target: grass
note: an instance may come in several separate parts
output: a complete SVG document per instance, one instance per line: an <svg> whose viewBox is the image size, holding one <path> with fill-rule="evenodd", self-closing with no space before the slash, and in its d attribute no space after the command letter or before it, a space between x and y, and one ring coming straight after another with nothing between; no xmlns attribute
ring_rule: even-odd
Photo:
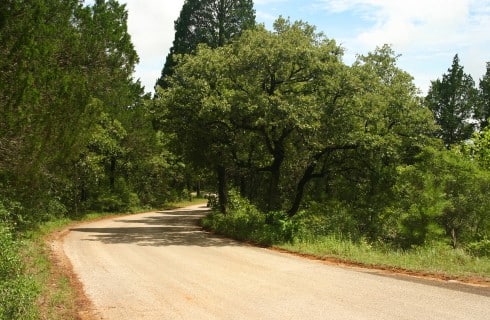
<svg viewBox="0 0 490 320"><path fill-rule="evenodd" d="M442 244L434 244L430 246L416 248L404 251L400 250L394 250L381 246L372 246L365 242L355 243L332 236L328 237L324 236L312 241L302 241L280 244L276 246L291 252L313 256L322 259L335 259L364 266L400 270L404 272L412 272L424 274L429 274L445 278L468 279L477 278L485 282L490 282L490 259L486 257L474 257L459 249L455 250Z"/></svg>
<svg viewBox="0 0 490 320"><path fill-rule="evenodd" d="M40 291L40 288L34 280L22 258L22 251L27 247L25 243L16 238L8 227L0 223L0 319L27 319L37 319L38 313L35 307L34 302Z"/></svg>
<svg viewBox="0 0 490 320"><path fill-rule="evenodd" d="M171 202L165 205L162 209L164 210L168 210L180 208L193 205L201 204L205 204L207 203L207 199L194 197L192 200L189 200L177 202Z"/></svg>
<svg viewBox="0 0 490 320"><path fill-rule="evenodd" d="M69 286L70 282L68 277L58 270L50 254L50 250L44 240L44 235L41 231L35 234L31 234L30 238L25 242L27 244L23 250L24 259L28 267L28 271L41 290L38 298L36 302L39 313L39 319L59 320L66 319L74 319L77 311L76 300L77 292ZM54 230L51 225L48 229Z"/></svg>
<svg viewBox="0 0 490 320"><path fill-rule="evenodd" d="M236 196L231 202L230 211L227 215L214 211L202 219L202 224L207 230L239 240L266 246L271 246L301 255L327 260L371 268L388 269L404 273L425 274L444 279L456 279L481 283L490 284L490 256L486 253L486 243L481 245L482 249L477 255L472 250L454 249L445 243L439 242L430 243L422 247L414 247L408 250L398 249L392 245L377 242L373 244L362 240L354 242L345 237L341 237L317 228L325 221L312 221L303 217L296 219L288 219L282 212L274 212L266 214L260 212L246 200Z"/></svg>

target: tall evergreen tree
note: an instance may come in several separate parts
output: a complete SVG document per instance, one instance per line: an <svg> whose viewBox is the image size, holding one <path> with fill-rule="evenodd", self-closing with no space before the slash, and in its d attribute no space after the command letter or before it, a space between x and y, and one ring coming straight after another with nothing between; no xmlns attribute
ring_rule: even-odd
<svg viewBox="0 0 490 320"><path fill-rule="evenodd" d="M446 74L442 75L442 80L438 79L432 82L426 100L427 106L433 111L436 122L440 127L437 136L443 140L447 148L454 144L470 138L474 130L475 125L473 120L476 110L476 104L477 90L471 75L464 73L464 68L460 65L458 56L456 53L451 67Z"/></svg>
<svg viewBox="0 0 490 320"><path fill-rule="evenodd" d="M116 0L97 0L92 6L85 6L78 0L45 0L27 1L1 0L0 6L0 202L14 208L16 219L24 221L38 221L47 217L52 213L73 212L72 207L76 203L78 184L86 184L74 170L74 165L93 143L94 137L99 131L99 123L108 118L107 123L114 124L128 112L128 106L133 106L140 98L142 90L138 82L133 81L132 74L138 59L127 30L127 13L124 5L120 5ZM112 130L111 126L105 125L106 132ZM100 171L93 170L100 179Z"/></svg>
<svg viewBox="0 0 490 320"><path fill-rule="evenodd" d="M484 128L489 125L490 115L490 62L487 62L487 68L486 73L480 81L479 85L478 106L478 117L480 125L480 128Z"/></svg>
<svg viewBox="0 0 490 320"><path fill-rule="evenodd" d="M179 17L175 22L175 39L166 60L161 77L157 80L157 85L165 87L165 77L171 74L176 62L174 56L176 54L184 54L193 53L199 43L205 43L214 48L224 45L224 44L235 36L240 34L242 30L252 28L255 24L255 13L252 0L186 0L184 4Z"/></svg>

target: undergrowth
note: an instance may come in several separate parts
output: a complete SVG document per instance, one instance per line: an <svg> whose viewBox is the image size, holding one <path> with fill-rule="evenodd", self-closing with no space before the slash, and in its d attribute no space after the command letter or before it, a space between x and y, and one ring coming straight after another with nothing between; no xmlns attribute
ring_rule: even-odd
<svg viewBox="0 0 490 320"><path fill-rule="evenodd" d="M19 319L37 319L38 315L37 309L35 305L35 301L40 291L39 285L27 271L26 265L21 256L20 252L25 246L21 241L15 238L13 233L9 227L0 222L0 319L10 320Z"/></svg>
<svg viewBox="0 0 490 320"><path fill-rule="evenodd" d="M230 213L226 215L218 212L217 210L213 210L211 214L202 219L201 223L204 228L235 239L243 241L250 241L260 245L268 246L278 243L292 241L296 232L297 224L291 221L284 212L270 212L266 214L261 213L258 209L247 200L242 198L233 193L230 198L229 209Z"/></svg>
<svg viewBox="0 0 490 320"><path fill-rule="evenodd" d="M392 243L380 241L369 241L358 234L349 233L340 224L328 225L330 219L303 212L290 219L284 212L262 213L248 201L231 192L228 214L223 214L214 210L201 221L203 227L214 232L239 240L266 246L275 246L292 252L311 255L321 258L334 258L367 266L381 267L402 269L407 271L426 272L452 277L476 277L490 279L490 258L486 241L463 248L453 249L448 243L440 242L427 243L422 246L413 246L407 249L398 247Z"/></svg>

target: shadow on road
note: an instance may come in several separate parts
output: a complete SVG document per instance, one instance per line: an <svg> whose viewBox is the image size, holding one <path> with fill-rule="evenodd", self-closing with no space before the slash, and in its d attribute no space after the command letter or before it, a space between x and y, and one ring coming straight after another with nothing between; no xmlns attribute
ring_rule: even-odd
<svg viewBox="0 0 490 320"><path fill-rule="evenodd" d="M83 232L87 233L86 241L98 241L109 244L135 244L143 246L199 246L203 247L224 246L236 246L238 243L226 238L221 237L205 232L198 224L200 218L204 217L207 212L203 210L195 210L181 209L170 211L160 211L147 216L137 217L128 217L112 220L110 227L83 227L69 229L73 232Z"/></svg>

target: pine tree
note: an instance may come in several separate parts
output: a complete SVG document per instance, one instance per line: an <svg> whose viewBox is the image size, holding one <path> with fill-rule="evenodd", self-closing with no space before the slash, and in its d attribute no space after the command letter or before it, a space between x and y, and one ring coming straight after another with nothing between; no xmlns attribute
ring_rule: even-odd
<svg viewBox="0 0 490 320"><path fill-rule="evenodd" d="M442 80L438 79L432 83L426 98L427 105L433 113L437 124L440 126L437 136L443 140L448 150L452 144L458 143L470 138L474 131L475 124L473 120L476 110L476 104L477 90L471 75L464 73L464 68L459 63L459 58L456 53L451 67L446 74L442 75Z"/></svg>
<svg viewBox="0 0 490 320"><path fill-rule="evenodd" d="M487 62L487 69L486 73L480 81L479 86L479 96L478 94L479 105L478 116L480 124L480 128L483 129L489 125L490 117L490 62Z"/></svg>
<svg viewBox="0 0 490 320"><path fill-rule="evenodd" d="M157 81L157 85L165 87L165 78L171 74L176 62L174 56L176 54L184 54L193 53L199 44L204 43L214 48L224 45L235 36L239 35L242 30L252 28L255 24L255 13L252 0L186 0L184 4L179 17L175 22L175 39L166 60L161 76Z"/></svg>

